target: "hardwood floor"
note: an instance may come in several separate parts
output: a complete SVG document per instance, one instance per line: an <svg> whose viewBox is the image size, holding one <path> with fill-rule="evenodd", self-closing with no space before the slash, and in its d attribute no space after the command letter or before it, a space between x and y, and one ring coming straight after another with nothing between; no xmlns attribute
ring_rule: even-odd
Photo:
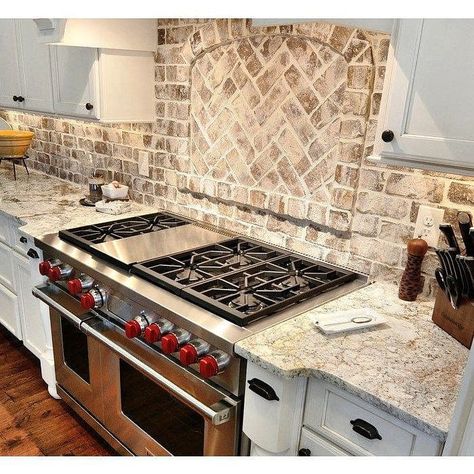
<svg viewBox="0 0 474 474"><path fill-rule="evenodd" d="M41 378L39 361L15 338L0 325L0 456L58 455L77 456L108 456L117 454L81 420L74 414L64 402L53 399L49 394L45 384Z"/></svg>

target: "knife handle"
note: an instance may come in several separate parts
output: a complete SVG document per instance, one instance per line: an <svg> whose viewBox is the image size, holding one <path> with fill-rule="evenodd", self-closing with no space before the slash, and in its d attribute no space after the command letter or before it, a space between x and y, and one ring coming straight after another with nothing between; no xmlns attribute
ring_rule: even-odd
<svg viewBox="0 0 474 474"><path fill-rule="evenodd" d="M455 235L453 227L449 224L440 224L439 228L445 237L447 242L449 246L456 249L458 253L460 253L460 249Z"/></svg>
<svg viewBox="0 0 474 474"><path fill-rule="evenodd" d="M474 256L474 243L470 235L470 229L472 226L472 219L470 214L466 212L458 212L458 223L463 242L465 246L466 255L470 256Z"/></svg>
<svg viewBox="0 0 474 474"><path fill-rule="evenodd" d="M473 258L459 255L458 254L457 258L464 280L465 292L463 296L467 298L474 298L474 275L472 275L470 270L466 259Z"/></svg>

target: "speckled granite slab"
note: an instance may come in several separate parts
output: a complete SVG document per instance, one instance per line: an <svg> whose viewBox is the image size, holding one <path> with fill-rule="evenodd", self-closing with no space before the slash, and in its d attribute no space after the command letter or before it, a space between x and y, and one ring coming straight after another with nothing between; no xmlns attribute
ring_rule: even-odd
<svg viewBox="0 0 474 474"><path fill-rule="evenodd" d="M133 202L131 212L117 216L97 212L95 208L81 206L78 200L84 196L85 188L35 171L30 171L29 178L24 170L18 169L16 182L13 179L11 167L0 166L0 213L16 218L22 225L21 230L33 237L39 237L45 234L57 232L62 229L72 228L89 223L99 223L151 212L156 212L156 210Z"/></svg>
<svg viewBox="0 0 474 474"><path fill-rule="evenodd" d="M435 325L431 320L434 301L420 300L414 303L403 302L397 298L397 287L390 283L375 283L241 341L236 346L236 353L274 373L285 377L312 376L335 384L404 421L444 441L448 431L468 354L468 350ZM367 306L371 307L387 319L387 324L368 330L340 335L324 336L314 325L311 319L314 315Z"/></svg>

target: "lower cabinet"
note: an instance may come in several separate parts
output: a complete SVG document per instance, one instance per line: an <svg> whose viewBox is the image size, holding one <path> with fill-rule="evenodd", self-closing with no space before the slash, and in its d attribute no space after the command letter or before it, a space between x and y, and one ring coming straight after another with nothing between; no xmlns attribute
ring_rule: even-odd
<svg viewBox="0 0 474 474"><path fill-rule="evenodd" d="M48 389L51 395L57 397L55 383L55 379L51 332L48 307L32 296L32 287L41 283L43 279L38 270L38 263L42 255L40 250L34 247L34 241L30 236L23 234L19 227L20 223L16 220L4 215L0 215L0 323L16 337L24 342L25 347L40 359L42 376L48 385Z"/></svg>
<svg viewBox="0 0 474 474"><path fill-rule="evenodd" d="M244 406L243 430L251 442L251 455L344 456L348 455L407 456L419 455L428 456L440 455L443 447L440 441L332 384L320 380L300 378L286 379L273 374L254 364L249 362L247 368L247 383Z"/></svg>

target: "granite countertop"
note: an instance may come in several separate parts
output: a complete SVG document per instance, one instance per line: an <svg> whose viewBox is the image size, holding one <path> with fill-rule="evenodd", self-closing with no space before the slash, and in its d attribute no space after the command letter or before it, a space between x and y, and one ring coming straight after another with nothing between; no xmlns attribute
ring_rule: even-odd
<svg viewBox="0 0 474 474"><path fill-rule="evenodd" d="M14 181L11 166L2 165L0 169L0 213L16 218L22 224L21 231L34 237L38 237L64 229L76 227L90 223L99 223L156 211L157 210L132 202L132 211L116 216L98 212L92 207L86 207L79 204L79 199L83 198L86 191L85 187L64 181L33 170L30 171L30 176L18 168L17 175L17 181Z"/></svg>
<svg viewBox="0 0 474 474"><path fill-rule="evenodd" d="M434 301L421 298L411 304L398 299L398 289L393 283L378 282L353 292L285 322L281 323L241 341L236 345L236 352L243 357L274 373L287 378L301 376L318 378L333 383L419 429L444 441L446 437L454 409L469 351L432 322L431 318ZM312 322L315 315L361 307L370 307L385 317L387 323L379 327L345 334L326 336L317 329Z"/></svg>

